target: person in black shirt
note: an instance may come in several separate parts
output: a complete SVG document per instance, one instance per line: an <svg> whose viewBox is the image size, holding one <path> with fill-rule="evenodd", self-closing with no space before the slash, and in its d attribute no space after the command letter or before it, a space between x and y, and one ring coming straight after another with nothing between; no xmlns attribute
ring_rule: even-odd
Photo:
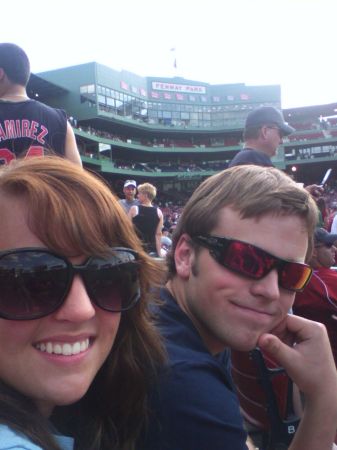
<svg viewBox="0 0 337 450"><path fill-rule="evenodd" d="M28 97L26 88L30 75L30 65L28 57L22 49L13 43L0 43L0 164L7 164L18 157L33 156L42 156L49 152L65 157L75 163L82 165L73 130L67 119L65 111L52 108Z"/></svg>
<svg viewBox="0 0 337 450"><path fill-rule="evenodd" d="M251 164L266 166L273 166L271 159L276 153L278 147L282 142L282 138L296 131L285 122L281 112L273 107L264 106L254 110L248 114L245 125L244 134L245 146L233 159L229 164L229 167L238 165Z"/></svg>
<svg viewBox="0 0 337 450"><path fill-rule="evenodd" d="M281 112L274 107L264 106L254 110L248 114L245 125L243 135L245 142L245 146L230 162L228 166L229 168L234 166L250 164L269 167L275 167L270 158L275 155L279 146L283 141L283 137L288 136L296 130L285 121ZM322 194L324 190L320 185L313 184L304 187L315 199Z"/></svg>
<svg viewBox="0 0 337 450"><path fill-rule="evenodd" d="M163 223L163 215L161 210L157 207L152 205L152 202L156 196L156 187L149 183L145 183L138 186L138 199L140 203L139 205L135 205L130 208L129 217L131 218L142 241L145 249L151 255L161 257L161 242Z"/></svg>

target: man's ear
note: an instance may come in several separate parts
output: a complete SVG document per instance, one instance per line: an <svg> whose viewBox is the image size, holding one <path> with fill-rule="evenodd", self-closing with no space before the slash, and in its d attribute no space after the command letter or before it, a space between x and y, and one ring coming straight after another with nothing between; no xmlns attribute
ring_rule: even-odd
<svg viewBox="0 0 337 450"><path fill-rule="evenodd" d="M313 248L312 255L308 264L312 266L314 263L314 265L318 262L319 264L318 249L314 246Z"/></svg>
<svg viewBox="0 0 337 450"><path fill-rule="evenodd" d="M195 252L192 245L190 237L185 233L179 238L176 246L174 254L175 263L177 275L184 279L188 279L191 273L191 269L195 258Z"/></svg>
<svg viewBox="0 0 337 450"><path fill-rule="evenodd" d="M0 81L2 81L3 80L5 76L5 72L3 68L0 67Z"/></svg>
<svg viewBox="0 0 337 450"><path fill-rule="evenodd" d="M264 126L262 126L259 131L259 136L264 139L266 139L267 133L267 131L268 127Z"/></svg>

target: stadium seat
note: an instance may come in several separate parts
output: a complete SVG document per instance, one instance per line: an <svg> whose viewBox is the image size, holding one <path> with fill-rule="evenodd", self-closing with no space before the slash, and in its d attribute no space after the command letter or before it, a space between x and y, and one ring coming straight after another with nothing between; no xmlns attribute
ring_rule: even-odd
<svg viewBox="0 0 337 450"><path fill-rule="evenodd" d="M287 449L299 424L300 420L294 413L292 397L293 389L292 382L283 368L278 367L276 363L257 348L250 352L232 351L232 372L233 380L236 386L242 414L246 422L248 431L252 436L256 435L259 439L260 450L276 450Z"/></svg>

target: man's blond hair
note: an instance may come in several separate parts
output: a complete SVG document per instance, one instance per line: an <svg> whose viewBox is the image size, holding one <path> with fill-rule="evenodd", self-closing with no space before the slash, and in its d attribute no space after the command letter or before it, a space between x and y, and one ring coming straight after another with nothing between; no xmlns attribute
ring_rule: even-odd
<svg viewBox="0 0 337 450"><path fill-rule="evenodd" d="M279 216L286 215L292 215L303 219L308 237L308 257L311 256L313 244L313 234L318 218L318 210L315 202L309 193L304 189L300 187L286 174L275 168L252 165L243 165L227 169L205 180L195 191L185 206L173 235L172 249L168 258L168 262L170 277L176 273L174 259L174 254L177 243L182 234L186 233L191 237L204 234L208 234L216 227L220 210L224 207L230 207L239 212L242 219L251 218L259 218L268 214Z"/></svg>

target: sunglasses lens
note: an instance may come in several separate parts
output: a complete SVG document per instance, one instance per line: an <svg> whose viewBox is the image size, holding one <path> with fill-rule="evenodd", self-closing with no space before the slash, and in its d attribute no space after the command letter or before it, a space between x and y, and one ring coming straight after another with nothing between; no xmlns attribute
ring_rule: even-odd
<svg viewBox="0 0 337 450"><path fill-rule="evenodd" d="M210 236L198 236L194 239L199 243L209 248L212 256L216 259L218 263L230 270L239 274L253 279L258 280L264 277L273 269L278 269L279 285L284 288L295 292L302 291L311 278L312 270L307 264L284 261L251 244L233 240L222 237Z"/></svg>
<svg viewBox="0 0 337 450"><path fill-rule="evenodd" d="M306 285L309 281L312 273L312 269L308 266L298 263L292 263L290 262L285 264L279 272L279 283L283 288L298 292L303 290Z"/></svg>
<svg viewBox="0 0 337 450"><path fill-rule="evenodd" d="M222 262L224 266L236 272L254 279L259 279L265 276L275 265L275 258L261 250L249 244L242 242L232 241L224 251L222 257Z"/></svg>
<svg viewBox="0 0 337 450"><path fill-rule="evenodd" d="M256 279L260 279L267 275L271 270L277 266L277 259L260 249L245 243L232 241L229 246L223 257L224 265L230 269L245 276ZM281 287L294 291L301 291L309 281L312 271L310 267L303 264L298 263L286 262L279 272L279 282Z"/></svg>
<svg viewBox="0 0 337 450"><path fill-rule="evenodd" d="M50 314L60 307L68 291L72 276L71 269L66 260L46 251L41 251L29 249L10 252L1 256L0 261L0 317L11 320L28 320L40 318ZM80 271L90 298L101 308L113 312L119 312L130 308L140 299L140 290L138 278L138 267L135 254L130 251L122 251L118 249L115 255L106 260L98 258L91 258L85 268Z"/></svg>
<svg viewBox="0 0 337 450"><path fill-rule="evenodd" d="M134 262L127 262L117 261L116 256L108 260L96 259L92 259L85 273L83 273L83 277L86 287L91 298L94 303L101 308L113 312L118 312L130 309L139 299L140 295L140 291L138 279L138 265Z"/></svg>
<svg viewBox="0 0 337 450"><path fill-rule="evenodd" d="M69 276L66 262L50 253L27 250L23 252L13 252L1 257L0 262L0 313L2 317L13 320L27 320L42 317L51 313L61 304L67 288Z"/></svg>

